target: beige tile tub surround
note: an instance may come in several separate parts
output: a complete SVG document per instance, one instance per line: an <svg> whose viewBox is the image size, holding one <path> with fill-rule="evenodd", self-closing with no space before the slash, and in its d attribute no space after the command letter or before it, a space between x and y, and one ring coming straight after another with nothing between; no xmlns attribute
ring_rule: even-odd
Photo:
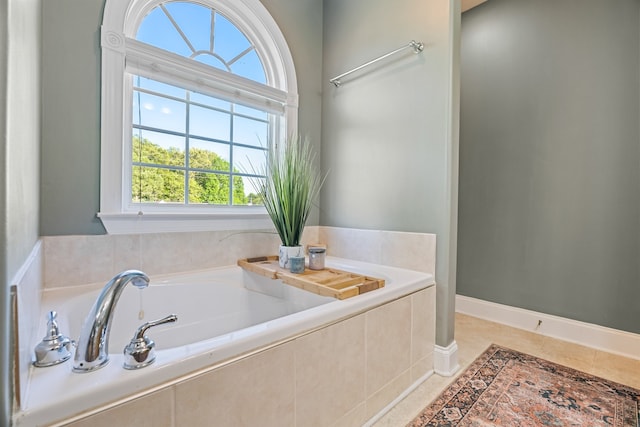
<svg viewBox="0 0 640 427"><path fill-rule="evenodd" d="M226 231L86 236L47 236L42 238L44 257L44 287L56 287L105 283L122 270L139 269L150 275L173 273L235 264L237 259L276 253L280 242L278 235L269 230L262 231L242 232ZM302 244L315 243L327 244L327 255L408 269L435 274L435 234L430 234L314 226L305 228Z"/></svg>
<svg viewBox="0 0 640 427"><path fill-rule="evenodd" d="M109 425L129 425L133 412L149 413L150 419L158 421L140 425L187 427L224 426L249 426L253 425L281 427L346 426L350 427L363 424L391 402L411 385L414 355L422 356L418 362L431 356L424 351L434 347L432 326L414 325L414 319L427 319L423 312L435 309L435 285L413 294L257 353L224 366L178 382L146 396L132 400L70 424L74 427L83 427ZM421 365L423 370L421 377L432 371L432 366Z"/></svg>
<svg viewBox="0 0 640 427"><path fill-rule="evenodd" d="M38 334L39 330L45 331L46 319L40 317L40 291L43 285L43 256L42 245L39 241L34 247L26 262L12 281L11 285L16 285L17 289L18 335L17 341L19 346L17 355L18 379L15 391L18 402L25 402L28 384L29 372L35 345L44 337L44 333Z"/></svg>
<svg viewBox="0 0 640 427"><path fill-rule="evenodd" d="M327 426L344 416L353 408L366 400L365 383L367 362L365 358L365 336L366 316L360 315L301 338L297 340L295 368L296 372L296 393L302 397L296 406L296 420L300 420L299 425L305 425L302 421L307 420L308 425Z"/></svg>
<svg viewBox="0 0 640 427"><path fill-rule="evenodd" d="M199 232L121 235L83 236L56 236L44 237L44 270L45 284L47 288L101 283L105 283L122 270L133 269L141 270L150 275L174 273L235 264L237 259L277 252L279 241L277 235L267 232Z"/></svg>
<svg viewBox="0 0 640 427"><path fill-rule="evenodd" d="M408 269L429 273L435 276L435 262L436 240L435 234L372 230L330 227L318 227L318 241L327 244L327 253L333 256Z"/></svg>
<svg viewBox="0 0 640 427"><path fill-rule="evenodd" d="M231 426L294 426L294 407L295 401L294 388L295 372L293 368L295 359L294 343L286 343L276 347L181 383L175 386L176 426L206 426L210 425Z"/></svg>
<svg viewBox="0 0 640 427"><path fill-rule="evenodd" d="M411 361L411 347L411 319L412 313L411 298L404 298L385 305L367 313L367 327L366 334L367 346L366 350L367 368L377 374L370 377L366 383L366 394L370 396L380 391L401 375L410 369ZM404 389L411 385L407 376L406 383ZM374 412L370 414L372 416L382 408L374 408ZM397 325L391 329L389 325Z"/></svg>
<svg viewBox="0 0 640 427"><path fill-rule="evenodd" d="M18 286L20 355L19 360L20 381L23 386L21 396L25 395L33 349L39 340L38 331L43 330L40 309L40 291L47 288L93 284L104 284L119 272L128 269L139 269L150 275L180 272L235 264L236 259L275 253L280 242L276 232L266 230L261 232L240 232L226 231L94 236L47 236L40 239L16 280ZM435 270L435 235L431 234L310 226L305 229L303 243L326 243L328 255L416 270L433 274ZM374 389L381 384L368 384L366 397L335 420L336 425L352 426L357 424L354 420L367 420L373 412L373 408L379 408L388 396L414 382L432 369L433 363L435 308L433 304L435 288L412 296L410 366L406 367L406 354L402 361L404 369L392 372L398 375L384 383L379 389ZM147 408L144 397L121 406L136 405ZM109 410L109 414L119 413L119 407ZM416 310L418 306L432 309ZM406 313L401 322L407 322Z"/></svg>
<svg viewBox="0 0 640 427"><path fill-rule="evenodd" d="M69 427L110 427L119 426L123 427L130 426L169 427L173 427L173 423L175 410L174 405L174 389L167 388L141 398L135 399L111 409L106 410L100 413L65 425Z"/></svg>
<svg viewBox="0 0 640 427"><path fill-rule="evenodd" d="M435 299L435 287L432 291L416 293L412 297L412 319L411 327L412 335L411 340L412 344L411 349L411 383L416 381L433 368L433 363L435 340L435 328L431 325L435 325L436 319L435 306L433 306ZM434 309L424 309L434 307Z"/></svg>

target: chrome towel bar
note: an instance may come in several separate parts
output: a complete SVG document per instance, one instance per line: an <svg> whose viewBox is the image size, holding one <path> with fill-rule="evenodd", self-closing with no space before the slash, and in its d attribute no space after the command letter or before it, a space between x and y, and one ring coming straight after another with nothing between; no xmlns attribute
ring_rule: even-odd
<svg viewBox="0 0 640 427"><path fill-rule="evenodd" d="M333 84L338 88L341 84L341 78L346 76L363 68L373 64L392 55L410 47L413 48L415 54L422 52L424 48L424 44L421 42L417 42L413 39L411 42L386 54L369 61L351 70L341 74L329 80Z"/></svg>

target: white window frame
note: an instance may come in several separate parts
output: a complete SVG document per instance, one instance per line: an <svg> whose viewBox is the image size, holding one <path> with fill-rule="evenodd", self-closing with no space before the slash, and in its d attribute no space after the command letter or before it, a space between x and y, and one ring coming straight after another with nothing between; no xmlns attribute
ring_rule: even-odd
<svg viewBox="0 0 640 427"><path fill-rule="evenodd" d="M298 103L297 83L293 59L285 39L276 22L259 0L189 0L195 3L217 10L234 23L255 45L256 50L264 65L269 88L246 79L239 78L197 63L187 71L181 63L185 59L177 55L175 62L165 54L163 60L153 53L158 49L135 40L135 34L144 17L164 0L106 0L101 31L102 62L101 105L101 142L100 211L98 215L109 234L123 234L188 231L269 229L273 227L264 208L237 206L185 206L178 209L165 210L151 207L142 211L130 211L131 200L126 200L130 190L126 176L130 175L128 154L131 136L131 85L128 73L143 69L147 75L159 69L171 74L186 88L238 99L251 95L251 102L262 102L265 109L284 114L284 124L275 131L275 141L288 135L297 133Z"/></svg>

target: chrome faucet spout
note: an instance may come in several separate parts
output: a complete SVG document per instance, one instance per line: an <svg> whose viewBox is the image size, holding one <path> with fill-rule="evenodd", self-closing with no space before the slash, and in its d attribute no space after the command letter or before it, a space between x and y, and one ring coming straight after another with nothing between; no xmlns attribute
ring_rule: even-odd
<svg viewBox="0 0 640 427"><path fill-rule="evenodd" d="M110 329L113 312L124 287L129 283L140 289L146 288L149 283L149 278L145 273L135 270L128 270L120 273L112 278L105 286L90 310L83 324L75 353L73 371L80 373L93 371L106 365L109 359L108 346Z"/></svg>

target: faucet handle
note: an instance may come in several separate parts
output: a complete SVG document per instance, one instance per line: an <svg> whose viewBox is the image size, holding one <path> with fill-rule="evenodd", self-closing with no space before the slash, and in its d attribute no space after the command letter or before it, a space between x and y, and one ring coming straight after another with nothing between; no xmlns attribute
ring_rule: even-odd
<svg viewBox="0 0 640 427"><path fill-rule="evenodd" d="M172 314L164 318L145 323L138 328L135 333L129 344L125 347L123 351L125 359L123 364L124 368L129 370L138 369L148 366L155 361L155 342L148 338L145 334L148 329L156 326L177 321L177 315Z"/></svg>
<svg viewBox="0 0 640 427"><path fill-rule="evenodd" d="M71 357L71 349L73 342L67 337L61 334L56 321L57 313L54 311L50 311L47 316L47 332L40 343L35 347L34 351L36 359L32 364L37 367L46 367L53 366L66 361Z"/></svg>

